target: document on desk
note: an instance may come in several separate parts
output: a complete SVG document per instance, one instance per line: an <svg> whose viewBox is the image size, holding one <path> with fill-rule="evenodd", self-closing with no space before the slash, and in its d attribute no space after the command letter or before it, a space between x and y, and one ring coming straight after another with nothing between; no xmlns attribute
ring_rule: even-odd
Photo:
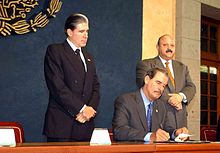
<svg viewBox="0 0 220 153"><path fill-rule="evenodd" d="M190 140L179 142L177 142L173 140L170 140L166 141L154 141L154 143L178 143L183 144L181 143L186 144L197 144L210 143L210 141L206 141L196 140Z"/></svg>
<svg viewBox="0 0 220 153"><path fill-rule="evenodd" d="M181 139L184 138L185 138L193 136L193 135L182 133L178 135L174 140L174 141L179 142L183 142L185 141Z"/></svg>
<svg viewBox="0 0 220 153"><path fill-rule="evenodd" d="M206 143L210 143L210 141L206 141L196 140L184 140L186 141L180 139L182 138L189 137L193 136L193 135L182 133L178 135L174 140L162 141L154 141L154 143L186 143L195 144Z"/></svg>

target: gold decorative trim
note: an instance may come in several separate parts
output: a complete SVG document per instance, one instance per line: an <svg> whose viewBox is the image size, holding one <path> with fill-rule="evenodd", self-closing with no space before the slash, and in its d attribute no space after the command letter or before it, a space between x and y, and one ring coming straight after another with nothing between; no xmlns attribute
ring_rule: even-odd
<svg viewBox="0 0 220 153"><path fill-rule="evenodd" d="M63 3L59 0L51 0L47 9L44 11L39 12L33 19L28 20L26 19L27 15L26 14L28 13L34 8L38 5L38 0L4 0L0 1L0 35L4 36L8 36L12 34L25 34L29 32L36 32L37 28L41 28L46 26L49 22L49 18L54 18L56 17L56 13L60 11L62 4Z"/></svg>

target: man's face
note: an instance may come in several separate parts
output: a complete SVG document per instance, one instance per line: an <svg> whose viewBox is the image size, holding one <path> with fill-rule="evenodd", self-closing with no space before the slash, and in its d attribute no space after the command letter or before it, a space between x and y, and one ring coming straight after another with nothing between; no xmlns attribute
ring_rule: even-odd
<svg viewBox="0 0 220 153"><path fill-rule="evenodd" d="M161 38L159 44L158 46L157 44L157 49L160 56L162 58L165 60L167 60L167 61L172 59L174 57L175 51L175 43L173 39L169 36L165 36Z"/></svg>
<svg viewBox="0 0 220 153"><path fill-rule="evenodd" d="M143 86L143 90L147 98L151 101L153 101L159 98L162 94L168 82L168 77L163 73L158 71L152 79L149 78L149 76L146 76L145 79L145 85Z"/></svg>
<svg viewBox="0 0 220 153"><path fill-rule="evenodd" d="M77 25L76 29L73 30L69 29L67 31L69 40L78 48L81 47L85 47L87 43L88 37L89 27L88 23L81 23Z"/></svg>

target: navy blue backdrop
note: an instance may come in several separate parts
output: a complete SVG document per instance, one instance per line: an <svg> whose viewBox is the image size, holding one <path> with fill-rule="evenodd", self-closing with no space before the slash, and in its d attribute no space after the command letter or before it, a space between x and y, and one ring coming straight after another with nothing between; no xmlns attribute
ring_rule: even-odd
<svg viewBox="0 0 220 153"><path fill-rule="evenodd" d="M45 141L45 137L41 134L44 120L44 116L48 102L48 93L44 79L43 66L44 56L47 46L52 43L61 42L65 40L64 30L63 29L65 20L67 16L74 12L78 12L86 14L90 21L90 31L89 36L88 49L94 56L96 63L97 71L101 85L101 99L97 117L96 118L96 127L100 127L111 128L111 123L113 112L114 99L120 94L131 91L136 90L135 79L135 67L137 63L141 58L142 44L142 0L62 0L63 4L61 10L57 14L56 18L52 18L46 27L38 29L36 33L30 33L23 35L14 35L0 38L0 100L0 121L18 121L23 125L25 133L25 138L27 142ZM45 9L46 4L51 0L41 0L36 8L32 12L38 13L40 10Z"/></svg>

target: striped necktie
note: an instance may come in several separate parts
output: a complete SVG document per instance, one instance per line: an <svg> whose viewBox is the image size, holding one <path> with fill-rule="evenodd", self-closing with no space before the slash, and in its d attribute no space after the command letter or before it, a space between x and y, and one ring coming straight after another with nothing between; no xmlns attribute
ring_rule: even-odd
<svg viewBox="0 0 220 153"><path fill-rule="evenodd" d="M149 105L148 103L147 112L147 122L148 132L151 132L152 131L151 127L152 121L152 103L150 103Z"/></svg>
<svg viewBox="0 0 220 153"><path fill-rule="evenodd" d="M166 70L171 81L174 88L175 90L175 82L169 67L169 62L164 63L166 64Z"/></svg>

